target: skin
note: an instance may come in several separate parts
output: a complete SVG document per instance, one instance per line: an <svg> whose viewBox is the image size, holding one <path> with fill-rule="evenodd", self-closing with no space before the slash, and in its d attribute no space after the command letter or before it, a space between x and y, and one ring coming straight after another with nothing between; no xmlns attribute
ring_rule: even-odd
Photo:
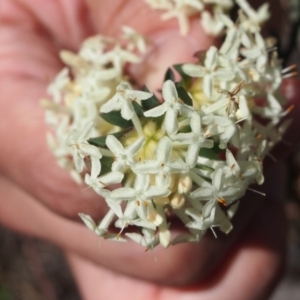
<svg viewBox="0 0 300 300"><path fill-rule="evenodd" d="M38 100L44 96L46 87L61 67L57 54L60 49L76 50L84 38L95 33L113 36L120 34L120 24L125 24L150 37L154 44L145 58L146 64L143 68L139 66L130 69L131 75L154 91L159 87L166 68L174 63L191 61L194 51L205 49L216 41L204 35L195 20L188 37L179 36L176 21L159 22L159 14L151 11L139 0L90 1L76 0L54 0L50 1L32 0L1 0L0 5L0 100L1 106L0 139L1 143L0 162L0 222L11 229L47 240L61 247L65 252L79 286L83 299L107 299L113 295L114 299L123 299L125 292L133 299L232 299L265 299L273 289L281 273L285 248L285 221L281 206L283 196L284 164L268 164L266 185L258 190L267 191L267 197L262 197L250 192L242 202L237 215L233 221L235 229L227 236L218 232L217 240L209 233L200 244L183 244L166 250L159 248L153 252L149 251L145 253L141 247L133 243L117 244L104 240L100 240L78 220L77 212L82 212L101 219L107 208L94 192L74 183L67 172L59 168L46 144L45 135L48 127L43 123L44 115ZM295 103L300 92L298 82L291 80L284 87L290 103ZM300 139L294 133L298 125L295 121L289 132L288 140L293 143ZM300 112L297 104L291 114L297 119ZM287 149L279 146L276 153L286 153Z"/></svg>

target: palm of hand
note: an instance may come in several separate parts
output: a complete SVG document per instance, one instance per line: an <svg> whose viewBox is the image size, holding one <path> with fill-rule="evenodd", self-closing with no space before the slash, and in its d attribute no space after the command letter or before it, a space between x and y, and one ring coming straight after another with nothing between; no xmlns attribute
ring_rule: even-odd
<svg viewBox="0 0 300 300"><path fill-rule="evenodd" d="M192 298L221 299L257 299L267 293L279 268L282 249L280 245L284 232L280 232L276 237L270 234L272 227L267 221L271 218L276 221L281 217L279 211L275 205L269 208L266 216L259 216L255 225L250 228L246 239L240 241L229 260L210 281L183 289L159 286L114 273L93 265L85 259L89 259L113 270L162 283L179 285L196 281L208 269L220 260L225 251L239 233L237 232L230 237L213 240L208 237L203 243L195 245L180 245L165 251L157 250L158 263L154 263L154 256L150 253L143 253L140 248L129 243L125 245L115 245L103 240L98 248L98 239L83 226L64 217L75 218L80 211L99 217L105 209L98 197L93 192L76 185L65 171L58 167L45 142L45 133L47 129L43 121L43 112L38 103L38 99L44 95L45 87L61 66L57 58L57 51L62 48L76 49L85 37L96 32L100 32L105 35L118 35L122 24L129 25L143 33L151 36L154 42L153 48L148 55L146 68L136 67L131 70L133 75L151 88L158 88L165 69L173 63L189 60L195 50L204 49L213 42L204 36L195 23L192 27L192 32L188 38L183 38L178 35L176 22L158 23L159 15L151 12L139 0L125 1L89 1L88 7L80 0L70 2L61 0L40 4L33 0L22 1L22 5L15 1L3 1L0 5L0 18L2 29L0 36L1 45L0 54L0 83L2 115L0 127L1 153L0 160L2 200L0 204L0 221L14 229L48 239L63 247L70 255L70 260L81 282L88 280L91 287L85 282L81 290L88 295L96 286L100 276L105 282L98 293L101 299L108 299L105 293L110 293L118 286L115 299L119 299L127 290L138 299L179 299L187 293ZM84 259L79 259L77 255L82 255ZM235 284L236 277L240 282ZM88 278L94 273L94 278Z"/></svg>

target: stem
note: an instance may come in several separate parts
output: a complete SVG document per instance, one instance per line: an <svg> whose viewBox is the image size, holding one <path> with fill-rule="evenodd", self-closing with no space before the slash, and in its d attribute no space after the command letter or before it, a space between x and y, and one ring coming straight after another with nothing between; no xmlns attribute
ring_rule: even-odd
<svg viewBox="0 0 300 300"><path fill-rule="evenodd" d="M132 121L135 128L137 132L139 137L144 136L141 124L139 119L135 111L134 110L134 114L131 120Z"/></svg>
<svg viewBox="0 0 300 300"><path fill-rule="evenodd" d="M199 187L205 182L206 182L203 178L197 175L194 171L190 170L189 173L189 174L191 178Z"/></svg>

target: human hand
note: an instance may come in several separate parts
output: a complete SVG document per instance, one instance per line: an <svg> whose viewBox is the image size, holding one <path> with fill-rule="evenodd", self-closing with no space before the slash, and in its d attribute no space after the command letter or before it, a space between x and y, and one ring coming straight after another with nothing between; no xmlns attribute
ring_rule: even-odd
<svg viewBox="0 0 300 300"><path fill-rule="evenodd" d="M129 25L150 36L154 42L154 47L148 55L149 69L135 68L131 72L151 89L156 88L161 81L166 68L174 63L190 60L194 52L200 49L206 49L213 41L205 36L194 21L189 37L185 38L179 36L176 22L160 23L158 14L148 10L142 1L132 0L127 2L116 0L112 4L107 1L90 1L87 8L82 1L53 1L48 3L34 0L20 1L2 1L0 8L1 19L0 84L2 107L2 121L0 127L1 150L0 161L2 199L0 205L0 220L11 228L49 240L72 252L107 268L142 279L154 281L158 283L182 285L202 279L217 266L231 248L233 260L226 259L228 266L223 268L223 280L227 279L230 286L235 284L228 275L234 271L233 264L238 262L238 256L246 249L251 259L269 271L261 275L265 278L248 276L238 290L245 290L250 299L263 295L268 291L279 269L283 251L282 242L285 234L279 231L275 238L264 220L283 220L277 204L268 205L268 199L251 199L251 203L243 203L245 213L240 213L235 220L238 229L227 237L221 236L217 239L208 236L199 244L186 244L172 247L167 250L159 249L155 253L159 263L154 263L153 253L143 253L140 247L132 244L117 245L105 240L98 247L98 239L82 225L75 222L78 212L83 212L97 218L104 214L105 208L93 192L76 185L65 171L59 168L47 147L44 136L47 129L43 120L43 111L39 107L38 99L44 95L45 87L61 66L57 58L57 53L60 48L76 49L85 37L96 32L100 32L106 35L118 35L121 24ZM252 235L245 233L245 229L257 214L257 207L262 205L259 210L265 213L260 230ZM228 287L222 287L222 281L216 279L218 273L214 273L213 279L206 290L219 291L222 295L226 293L230 299L235 299ZM233 278L237 278L246 265L240 264ZM127 288L136 281L129 277L125 277ZM260 261L251 249L259 252L262 256ZM236 241L242 232L245 236L244 240ZM197 286L203 292L205 284ZM264 233L263 228L267 231L263 237L259 234ZM165 290L156 286L156 290Z"/></svg>

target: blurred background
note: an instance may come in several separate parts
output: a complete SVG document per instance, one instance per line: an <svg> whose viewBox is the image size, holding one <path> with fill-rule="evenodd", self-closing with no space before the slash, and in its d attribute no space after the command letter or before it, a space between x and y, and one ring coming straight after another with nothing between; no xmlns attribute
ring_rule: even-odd
<svg viewBox="0 0 300 300"><path fill-rule="evenodd" d="M33 238L22 236L0 226L0 300L81 300L64 257L60 249L48 243ZM289 175L287 179L287 187L285 205L285 210L289 223L288 255L286 265L285 275L272 296L270 300L300 300L300 140L299 144L287 160ZM282 29L282 33L277 37L279 41L278 46L280 55L284 60L284 67L296 63L300 68L300 0L281 0L281 4L285 12L285 17L287 21Z"/></svg>

